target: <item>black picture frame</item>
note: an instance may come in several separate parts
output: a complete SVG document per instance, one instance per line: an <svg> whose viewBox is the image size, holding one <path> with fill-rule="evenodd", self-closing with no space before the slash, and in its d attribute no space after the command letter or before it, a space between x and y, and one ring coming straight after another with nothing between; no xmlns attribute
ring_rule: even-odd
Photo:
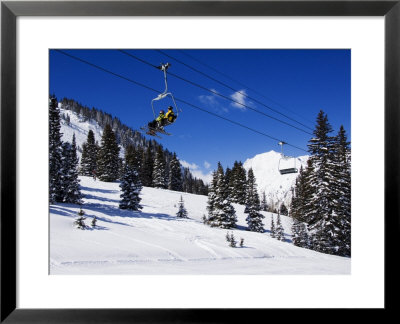
<svg viewBox="0 0 400 324"><path fill-rule="evenodd" d="M16 137L17 133L16 116L16 19L20 16L381 16L385 19L385 178L385 309L390 310L396 307L392 293L396 291L398 280L395 268L387 266L390 259L399 253L388 251L394 248L391 240L399 234L400 197L399 192L399 148L400 58L400 0L386 1L333 1L317 0L309 1L263 0L256 1L85 1L1 1L1 243L1 314L0 321L6 323L148 323L208 323L235 322L243 315L256 319L259 316L265 316L265 310L223 309L56 309L20 309L16 307L17 293L16 274L17 270L16 259L17 240L16 225L17 198L16 169L17 162Z"/></svg>

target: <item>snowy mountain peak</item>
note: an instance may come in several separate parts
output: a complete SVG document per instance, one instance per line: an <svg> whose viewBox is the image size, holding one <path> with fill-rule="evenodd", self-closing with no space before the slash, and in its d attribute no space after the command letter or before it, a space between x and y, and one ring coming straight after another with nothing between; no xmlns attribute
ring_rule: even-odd
<svg viewBox="0 0 400 324"><path fill-rule="evenodd" d="M259 154L246 160L243 165L247 171L252 167L256 179L259 192L261 194L265 192L268 204L277 206L283 202L287 206L289 205L292 197L292 193L291 189L294 185L298 173L281 175L279 171L279 167L295 167L299 170L301 165L306 166L308 156L302 156L285 159L283 159L281 153L271 150L271 151Z"/></svg>

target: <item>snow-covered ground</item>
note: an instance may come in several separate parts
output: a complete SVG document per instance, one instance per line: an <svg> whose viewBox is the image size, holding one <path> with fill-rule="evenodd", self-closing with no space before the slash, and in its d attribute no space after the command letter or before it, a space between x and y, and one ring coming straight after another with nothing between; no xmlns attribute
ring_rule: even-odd
<svg viewBox="0 0 400 324"><path fill-rule="evenodd" d="M229 231L237 240L244 239L244 247L230 248L225 237L228 230L208 227L202 223L202 217L206 214L207 197L197 195L144 187L141 193L143 209L140 213L118 209L120 191L119 184L96 181L88 177L80 177L82 192L85 196L82 208L85 212L86 224L90 225L91 219L96 215L98 228L81 230L74 227L73 222L80 208L78 205L64 204L50 205L50 274L218 274L350 274L351 259L327 255L294 246L291 242L291 221L289 217L281 216L285 234L286 241L282 242L270 237L269 232L272 214L264 212L265 233L257 233L246 231L244 206L234 204L238 219L238 228ZM178 204L181 194L190 219L177 219Z"/></svg>

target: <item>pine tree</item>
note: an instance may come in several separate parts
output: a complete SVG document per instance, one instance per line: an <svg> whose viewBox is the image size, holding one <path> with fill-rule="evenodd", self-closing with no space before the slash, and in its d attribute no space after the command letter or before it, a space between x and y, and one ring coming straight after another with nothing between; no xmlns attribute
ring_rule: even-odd
<svg viewBox="0 0 400 324"><path fill-rule="evenodd" d="M166 166L165 157L161 146L159 146L157 150L157 151L154 163L153 172L153 186L156 188L166 189Z"/></svg>
<svg viewBox="0 0 400 324"><path fill-rule="evenodd" d="M333 138L329 135L332 131L332 128L328 121L327 117L322 110L318 115L316 128L314 131L314 137L310 140L308 145L311 155L309 159L311 162L314 169L314 177L313 182L318 190L317 195L314 196L313 201L317 211L317 215L322 218L325 215L329 215L332 210L331 201L330 203L331 193L330 186L332 183L333 149Z"/></svg>
<svg viewBox="0 0 400 324"><path fill-rule="evenodd" d="M310 204L309 209L313 215L307 217L310 219L308 223L311 236L310 238L313 249L325 253L332 253L335 244L333 240L335 230L335 226L332 221L334 197L333 187L335 182L334 169L334 138L329 135L332 131L332 128L328 121L327 117L322 110L318 115L316 128L314 131L314 137L310 140L309 149L311 155L310 160L314 171L310 175L310 181L315 188L315 193L308 203Z"/></svg>
<svg viewBox="0 0 400 324"><path fill-rule="evenodd" d="M224 228L231 228L236 227L237 220L235 210L232 205L229 197L229 193L228 186L225 180L224 171L220 163L218 163L218 168L214 175L215 179L213 179L212 198L209 194L209 225Z"/></svg>
<svg viewBox="0 0 400 324"><path fill-rule="evenodd" d="M97 225L97 219L95 215L93 219L92 220L91 225L94 229Z"/></svg>
<svg viewBox="0 0 400 324"><path fill-rule="evenodd" d="M271 219L270 232L270 236L273 238L277 237L276 236L276 231L275 227L274 218L273 214L271 214Z"/></svg>
<svg viewBox="0 0 400 324"><path fill-rule="evenodd" d="M122 193L120 196L121 200L119 206L120 209L126 209L136 211L143 209L139 202L141 201L140 194L142 187L138 171L139 165L139 160L133 147L129 147L125 152L125 159L124 172L121 181L120 186Z"/></svg>
<svg viewBox="0 0 400 324"><path fill-rule="evenodd" d="M304 248L309 248L308 239L307 227L305 223L303 223L296 219L294 219L292 225L292 241L295 246L303 247Z"/></svg>
<svg viewBox="0 0 400 324"><path fill-rule="evenodd" d="M351 213L351 188L350 183L351 179L350 172L350 154L349 145L343 127L341 127L337 136L334 140L333 177L330 187L332 193L330 197L332 204L332 212L324 216L314 227L313 247L318 251L325 253L346 256L350 256L351 237L350 233Z"/></svg>
<svg viewBox="0 0 400 324"><path fill-rule="evenodd" d="M268 211L268 205L267 203L265 191L263 191L262 198L260 205L262 211Z"/></svg>
<svg viewBox="0 0 400 324"><path fill-rule="evenodd" d="M330 136L332 129L325 114L321 111L318 116L314 137L310 140L309 149L311 154L305 170L301 169L295 185L295 190L291 205L291 215L294 221L293 225L294 239L295 244L307 246L312 249L320 252L345 256L350 256L351 200L350 150L346 135L342 126L335 138Z"/></svg>
<svg viewBox="0 0 400 324"><path fill-rule="evenodd" d="M244 212L248 214L246 221L248 225L248 230L256 232L264 232L263 221L261 220L265 217L260 213L261 208L260 207L260 203L257 188L256 180L252 169L250 168L248 172L247 186L246 199L246 204Z"/></svg>
<svg viewBox="0 0 400 324"><path fill-rule="evenodd" d="M281 218L279 213L278 212L277 221L275 232L275 238L279 240L284 241L284 230L281 222Z"/></svg>
<svg viewBox="0 0 400 324"><path fill-rule="evenodd" d="M150 187L153 185L153 169L154 161L150 146L143 152L143 156L141 166L141 173L140 175L143 186Z"/></svg>
<svg viewBox="0 0 400 324"><path fill-rule="evenodd" d="M336 254L343 256L351 256L351 157L350 144L347 140L347 136L342 125L336 137L334 145L334 162L335 160L334 172L335 182L333 186L334 198L332 221L337 228L335 237L334 238L334 243Z"/></svg>
<svg viewBox="0 0 400 324"><path fill-rule="evenodd" d="M207 207L208 215L207 220L207 224L213 226L217 226L215 225L217 221L216 216L214 213L215 206L216 202L216 195L217 177L217 173L215 170L212 174L212 180L209 186L208 194Z"/></svg>
<svg viewBox="0 0 400 324"><path fill-rule="evenodd" d="M231 233L229 243L230 241L230 247L236 247L237 242L236 241L235 237L234 237L233 233Z"/></svg>
<svg viewBox="0 0 400 324"><path fill-rule="evenodd" d="M62 134L60 132L61 127L60 122L60 114L56 98L51 98L49 102L49 199L50 203L58 202L62 202L64 197L63 192L61 180L62 174L62 143L61 138Z"/></svg>
<svg viewBox="0 0 400 324"><path fill-rule="evenodd" d="M78 217L75 219L74 223L77 227L78 229L82 229L82 230L86 229L86 225L84 221L86 218L84 216L85 213L81 208L79 212L78 213Z"/></svg>
<svg viewBox="0 0 400 324"><path fill-rule="evenodd" d="M134 146L130 144L130 145L127 146L125 152L125 163L129 165L133 168L139 173L139 170L141 166L141 153L138 149L137 151Z"/></svg>
<svg viewBox="0 0 400 324"><path fill-rule="evenodd" d="M175 153L174 152L172 160L170 161L170 165L169 170L170 168L168 183L168 189L175 191L183 191L181 166L179 161L177 158Z"/></svg>
<svg viewBox="0 0 400 324"><path fill-rule="evenodd" d="M234 179L233 172L230 168L226 168L225 173L225 180L227 184L229 193L229 198L230 198L233 203L235 199L234 183Z"/></svg>
<svg viewBox="0 0 400 324"><path fill-rule="evenodd" d="M192 193L193 192L193 188L194 180L189 168L184 168L183 175L183 191L188 193Z"/></svg>
<svg viewBox="0 0 400 324"><path fill-rule="evenodd" d="M299 175L296 180L296 183L294 191L294 195L292 199L291 206L291 217L300 221L309 224L313 224L317 221L318 217L316 209L313 202L317 194L317 188L315 182L315 174L313 164L311 159L308 159L307 166L304 170L301 166Z"/></svg>
<svg viewBox="0 0 400 324"><path fill-rule="evenodd" d="M182 218L188 218L187 215L187 211L184 205L184 202L181 194L180 200L178 204L179 205L179 209L177 213L177 217Z"/></svg>
<svg viewBox="0 0 400 324"><path fill-rule="evenodd" d="M62 175L61 178L62 180L63 202L68 203L80 204L82 196L80 189L79 183L80 181L78 177L78 165L79 163L76 150L76 146L75 135L73 135L72 144L66 142L62 144L62 160L61 171Z"/></svg>
<svg viewBox="0 0 400 324"><path fill-rule="evenodd" d="M95 173L97 168L97 162L98 146L96 145L94 133L92 130L89 130L86 142L82 145L82 154L81 161L80 174L86 176L94 176Z"/></svg>
<svg viewBox="0 0 400 324"><path fill-rule="evenodd" d="M115 135L110 125L107 123L104 129L100 147L98 152L97 169L97 174L100 180L107 182L112 182L117 180L119 175L119 147L116 141Z"/></svg>
<svg viewBox="0 0 400 324"><path fill-rule="evenodd" d="M280 214L286 216L288 216L288 210L284 203L282 203L279 210L280 210Z"/></svg>
<svg viewBox="0 0 400 324"><path fill-rule="evenodd" d="M232 180L231 183L232 188L231 191L233 192L232 197L232 202L240 204L245 204L246 202L246 183L247 181L246 176L246 172L241 162L239 162L235 161L234 166L231 173Z"/></svg>

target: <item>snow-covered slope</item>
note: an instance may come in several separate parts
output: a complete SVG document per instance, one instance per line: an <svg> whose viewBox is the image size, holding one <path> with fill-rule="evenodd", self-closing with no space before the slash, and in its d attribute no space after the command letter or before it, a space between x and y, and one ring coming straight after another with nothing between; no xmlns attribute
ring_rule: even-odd
<svg viewBox="0 0 400 324"><path fill-rule="evenodd" d="M74 227L73 222L80 208L78 205L64 204L50 205L50 274L241 274L350 274L350 259L327 255L294 246L291 242L291 219L282 215L282 220L286 241L282 242L270 237L269 232L272 213L264 213L265 234L246 231L244 207L240 205L234 205L238 218L238 228L231 231L237 240L244 237L244 247L230 248L225 238L227 230L207 226L202 223L202 216L207 213L206 206L207 197L203 196L144 187L141 193L143 210L139 212L120 210L118 206L120 197L119 184L96 181L89 177L81 177L82 192L85 196L82 208L86 214L86 224L90 225L91 220L95 215L98 219L97 228L93 229L81 230ZM175 215L182 195L189 219L178 219Z"/></svg>
<svg viewBox="0 0 400 324"><path fill-rule="evenodd" d="M78 149L78 154L79 160L81 157L81 151L83 143L87 142L87 137L89 130L93 131L96 141L100 144L103 132L103 128L95 121L86 120L74 112L70 110L66 110L62 108L62 104L59 102L60 115L69 116L69 122L63 119L61 121L61 125L62 141L68 142L72 142L73 135L75 134L76 142ZM120 156L123 157L125 152L123 147L120 144Z"/></svg>
<svg viewBox="0 0 400 324"><path fill-rule="evenodd" d="M256 155L252 158L246 160L243 165L246 170L252 168L257 182L259 193L266 192L267 202L275 202L273 203L284 202L287 207L288 206L292 196L291 189L295 182L295 178L299 175L295 173L291 174L281 175L278 170L279 162L281 158L281 154L274 151L270 151L265 153ZM298 170L302 164L304 168L307 162L308 156L301 156L287 161L281 160L281 167L293 167L294 162Z"/></svg>
<svg viewBox="0 0 400 324"><path fill-rule="evenodd" d="M72 138L75 133L76 143L78 147L82 148L82 144L87 141L87 137L89 130L93 131L95 136L95 140L100 143L103 132L102 127L98 125L98 123L94 121L84 121L84 119L72 111L63 109L61 103L59 103L60 115L69 116L70 120L68 124L66 120L61 119L61 125L62 141L72 142Z"/></svg>

